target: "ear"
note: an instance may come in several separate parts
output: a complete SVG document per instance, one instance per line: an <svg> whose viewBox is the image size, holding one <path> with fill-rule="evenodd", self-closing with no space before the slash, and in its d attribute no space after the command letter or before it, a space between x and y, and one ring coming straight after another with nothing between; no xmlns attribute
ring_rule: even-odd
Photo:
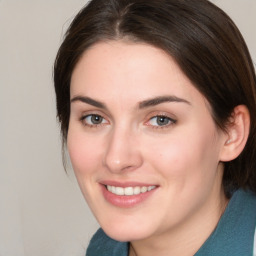
<svg viewBox="0 0 256 256"><path fill-rule="evenodd" d="M227 128L227 132L224 140L222 149L220 157L220 161L230 161L234 159L239 156L239 155L243 150L246 144L249 135L250 125L250 115L248 110L246 106L244 105L239 105L234 108L234 110L230 119L230 124L228 124Z"/></svg>

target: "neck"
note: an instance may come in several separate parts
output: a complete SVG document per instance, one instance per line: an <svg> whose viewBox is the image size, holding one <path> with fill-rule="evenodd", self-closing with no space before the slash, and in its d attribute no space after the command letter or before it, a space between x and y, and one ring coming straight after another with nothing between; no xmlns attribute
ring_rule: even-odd
<svg viewBox="0 0 256 256"><path fill-rule="evenodd" d="M216 227L221 216L224 212L228 201L224 194L222 190L219 199L214 205L212 202L207 202L205 206L200 209L195 215L191 216L186 220L175 227L160 235L156 234L146 239L137 241L132 241L130 244L130 249L129 256L156 256L154 255L163 256L169 255L176 256L190 256L195 254L211 234Z"/></svg>

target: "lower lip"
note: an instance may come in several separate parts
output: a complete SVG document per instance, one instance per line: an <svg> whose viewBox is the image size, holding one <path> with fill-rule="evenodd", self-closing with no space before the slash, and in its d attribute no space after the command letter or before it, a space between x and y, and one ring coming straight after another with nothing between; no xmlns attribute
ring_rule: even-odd
<svg viewBox="0 0 256 256"><path fill-rule="evenodd" d="M124 208L130 208L139 204L143 202L147 199L154 193L157 188L154 189L150 191L136 195L127 196L123 195L122 196L114 194L108 191L106 187L103 184L102 187L103 195L106 200L107 201L113 205L116 206Z"/></svg>

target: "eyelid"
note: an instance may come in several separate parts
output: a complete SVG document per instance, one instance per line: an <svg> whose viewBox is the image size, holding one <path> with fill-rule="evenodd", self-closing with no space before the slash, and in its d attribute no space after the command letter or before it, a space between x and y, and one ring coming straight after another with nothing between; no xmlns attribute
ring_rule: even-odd
<svg viewBox="0 0 256 256"><path fill-rule="evenodd" d="M165 112L153 112L155 113L151 113L149 117L148 117L146 122L144 124L147 126L151 127L155 129L162 129L167 128L173 125L177 122L177 118L172 115L168 114ZM170 120L170 123L165 125L152 125L149 123L153 118L157 118L158 117L164 117Z"/></svg>
<svg viewBox="0 0 256 256"><path fill-rule="evenodd" d="M84 126L91 127L97 127L106 125L110 123L108 119L106 118L105 117L103 114L101 114L94 112L86 112L88 113L83 113L79 119L79 121L81 121ZM86 122L85 121L86 118L89 117L92 116L96 116L100 117L107 122L96 124L90 124Z"/></svg>

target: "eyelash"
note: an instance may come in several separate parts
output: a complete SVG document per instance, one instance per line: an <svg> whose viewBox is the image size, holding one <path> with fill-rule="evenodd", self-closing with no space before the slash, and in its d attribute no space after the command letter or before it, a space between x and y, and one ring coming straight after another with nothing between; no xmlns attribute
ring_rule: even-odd
<svg viewBox="0 0 256 256"><path fill-rule="evenodd" d="M178 121L174 119L169 117L169 116L162 114L160 115L155 115L150 118L145 124L145 125L150 126L154 129L162 129L167 128L173 125ZM100 115L96 114L87 114L89 115L82 116L80 119L80 120L83 124L84 125L89 127L94 128L108 124L108 122L105 118ZM150 121L154 120L152 119L159 119L157 118L162 118L168 122L167 124L159 125L159 122L158 125L154 125L150 124ZM99 123L93 123L92 119L93 117L99 119ZM85 120L88 118L92 118L90 120L91 123L87 123L89 122ZM157 123L158 120L156 120Z"/></svg>
<svg viewBox="0 0 256 256"><path fill-rule="evenodd" d="M80 119L80 121L86 126L90 126L88 127L94 128L107 124L108 122L105 118L100 115L96 114L87 114L89 115L82 116ZM93 123L91 119L91 124L86 121L87 118L91 117L90 118L96 117L94 118L98 118L102 121L103 120L104 122L103 123L101 122L96 124Z"/></svg>
<svg viewBox="0 0 256 256"><path fill-rule="evenodd" d="M169 117L169 116L162 114L160 115L156 115L150 118L145 124L152 127L154 129L163 129L168 128L173 125L178 121L174 119ZM149 124L151 120L155 119L159 119L157 118L162 118L166 120L167 120L168 123L167 124L159 125L159 122L158 125L155 125ZM156 121L157 123L157 120Z"/></svg>

